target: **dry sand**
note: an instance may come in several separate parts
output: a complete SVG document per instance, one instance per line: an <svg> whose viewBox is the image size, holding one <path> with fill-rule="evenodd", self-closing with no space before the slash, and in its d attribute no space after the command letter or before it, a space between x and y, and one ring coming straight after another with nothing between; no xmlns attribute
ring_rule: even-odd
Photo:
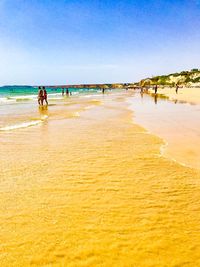
<svg viewBox="0 0 200 267"><path fill-rule="evenodd" d="M168 97L172 100L176 100L186 102L193 104L200 104L200 88L189 88L185 87L181 88L181 86L178 91L178 95L177 93L176 95L175 88L171 88L167 87L163 89L159 88L158 89L158 93L161 93ZM154 92L155 91L151 89L150 92Z"/></svg>

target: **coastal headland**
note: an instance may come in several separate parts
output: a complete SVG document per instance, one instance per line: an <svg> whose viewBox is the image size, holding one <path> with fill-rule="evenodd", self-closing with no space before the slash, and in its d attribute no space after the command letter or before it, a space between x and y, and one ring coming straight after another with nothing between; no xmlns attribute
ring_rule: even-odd
<svg viewBox="0 0 200 267"><path fill-rule="evenodd" d="M113 83L111 84L75 84L59 85L47 85L48 88L83 88L94 89L92 88L99 89L97 88L102 89L117 89L115 88L122 89L126 87L126 86L130 86L130 85L134 86L134 84L128 83Z"/></svg>
<svg viewBox="0 0 200 267"><path fill-rule="evenodd" d="M178 85L186 87L200 87L200 70L198 69L193 69L189 71L180 71L182 72L173 73L165 75L154 76L150 78L146 78L136 82L119 83L91 84L76 84L54 85L47 85L47 87L52 88L104 88L108 88L106 89L113 88L117 88L121 89L125 88L129 89L130 88L136 88L142 86L151 86L158 85L162 87L166 86L171 87Z"/></svg>

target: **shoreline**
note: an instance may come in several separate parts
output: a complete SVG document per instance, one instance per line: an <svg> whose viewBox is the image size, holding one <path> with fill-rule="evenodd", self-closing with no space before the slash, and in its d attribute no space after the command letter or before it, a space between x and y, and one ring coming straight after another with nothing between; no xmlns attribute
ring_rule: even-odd
<svg viewBox="0 0 200 267"><path fill-rule="evenodd" d="M169 100L176 101L176 100L181 102L191 104L195 104L199 105L200 103L200 88L195 87L197 88L180 87L178 91L178 95L177 93L176 95L175 88L163 87L165 88L158 88L158 94L161 94L169 98ZM149 90L150 93L154 93L154 90L152 89Z"/></svg>
<svg viewBox="0 0 200 267"><path fill-rule="evenodd" d="M4 132L10 132L13 130L17 130L23 128L31 127L31 128L45 121L48 116L48 112L47 107L43 106L45 107L41 110L40 108L40 117L37 117L24 121L14 124L8 125L1 127L0 128L0 133ZM167 154L167 149L169 148L169 144L168 140L158 133L155 132L147 127L140 121L138 121L137 124L143 127L148 133L153 135L156 136L161 139L164 144L161 146L160 151L161 155L182 165L186 167L192 168L196 168L194 166L179 159L178 159L172 155ZM69 112L68 117L68 118L72 117L71 118L79 116L79 112L80 110L76 111L78 112ZM122 90L121 93L122 94L124 98L129 98L133 96L132 91L130 94L125 93L124 94ZM174 101L171 99L162 93L163 94L157 94L159 99L165 96L170 101ZM77 102L80 97L77 98L77 100L73 97L74 100L70 99L71 104L69 103L67 104L73 105L73 103ZM99 101L96 100L91 102L92 105L97 102ZM96 95L96 97L100 98L103 96L101 95ZM154 94L150 92L151 93L146 95L154 96ZM89 106L84 108L83 109L83 110L89 108L91 107ZM87 98L89 97L95 97L91 95L90 96L88 94ZM134 111L134 107L129 110ZM134 114L133 117L133 123L135 123L134 118ZM49 107L52 107L53 104L50 104ZM61 98L62 102L65 98ZM83 97L82 100L83 102Z"/></svg>
<svg viewBox="0 0 200 267"><path fill-rule="evenodd" d="M131 110L133 110L135 114L134 117L134 122L140 125L150 133L156 136L162 140L164 144L160 150L163 156L176 162L186 167L196 169L200 169L199 161L200 155L197 148L199 143L199 139L198 134L199 130L197 122L198 122L198 107L192 106L187 106L185 102L175 102L169 99L167 96L163 97L163 94L157 94L156 101L154 104L154 94L150 93L146 94L145 92L140 98L140 94L136 94L132 99L128 100ZM196 143L196 147L191 143L191 139ZM173 121L169 118L174 114ZM181 132L184 132L184 135L182 136ZM186 121L183 121L185 117Z"/></svg>

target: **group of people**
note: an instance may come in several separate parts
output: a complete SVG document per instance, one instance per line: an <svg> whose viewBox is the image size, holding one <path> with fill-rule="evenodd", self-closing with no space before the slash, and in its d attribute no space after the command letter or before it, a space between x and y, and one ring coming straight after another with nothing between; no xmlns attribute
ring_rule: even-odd
<svg viewBox="0 0 200 267"><path fill-rule="evenodd" d="M72 95L71 94L71 93L67 87L66 89L66 96ZM64 96L65 92L63 87L62 90L62 96Z"/></svg>
<svg viewBox="0 0 200 267"><path fill-rule="evenodd" d="M48 105L47 94L47 92L44 86L42 87L39 86L38 91L38 104L43 106L44 101L45 101L46 105Z"/></svg>
<svg viewBox="0 0 200 267"><path fill-rule="evenodd" d="M38 104L43 106L44 100L47 106L48 105L47 94L47 92L44 86L39 86L38 89ZM154 87L154 91L155 95L157 95L158 89L158 85L155 85ZM67 87L66 89L66 96L72 95L71 94L71 93ZM178 94L179 85L177 83L176 86L176 93ZM141 94L143 94L144 90L143 86L142 88L141 86ZM63 97L65 93L64 91L64 88L62 88L62 93ZM105 91L105 88L102 88L102 92L104 95ZM148 92L148 88L146 88L147 93Z"/></svg>
<svg viewBox="0 0 200 267"><path fill-rule="evenodd" d="M157 85L153 86L153 87L155 95L157 95L158 91L158 85ZM141 92L140 90L141 94L144 93L144 89L147 93L149 88L147 86L145 89L142 87L140 88ZM179 86L177 83L175 88L176 94L178 94Z"/></svg>
<svg viewBox="0 0 200 267"><path fill-rule="evenodd" d="M72 95L72 91L71 93L68 88L66 88L66 92L64 88L62 88L62 96L66 95L67 96L68 96ZM104 95L105 91L105 88L102 88L102 92Z"/></svg>

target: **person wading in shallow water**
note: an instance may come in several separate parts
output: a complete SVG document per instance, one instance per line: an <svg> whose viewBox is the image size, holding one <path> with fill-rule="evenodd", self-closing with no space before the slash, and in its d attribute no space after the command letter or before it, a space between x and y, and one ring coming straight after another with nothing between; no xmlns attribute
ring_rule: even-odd
<svg viewBox="0 0 200 267"><path fill-rule="evenodd" d="M66 92L66 96L69 96L69 89L67 87Z"/></svg>
<svg viewBox="0 0 200 267"><path fill-rule="evenodd" d="M47 92L44 86L43 87L43 100L45 100L46 104L47 105L48 105L47 96Z"/></svg>
<svg viewBox="0 0 200 267"><path fill-rule="evenodd" d="M38 90L38 103L39 105L43 105L43 91L39 85Z"/></svg>

